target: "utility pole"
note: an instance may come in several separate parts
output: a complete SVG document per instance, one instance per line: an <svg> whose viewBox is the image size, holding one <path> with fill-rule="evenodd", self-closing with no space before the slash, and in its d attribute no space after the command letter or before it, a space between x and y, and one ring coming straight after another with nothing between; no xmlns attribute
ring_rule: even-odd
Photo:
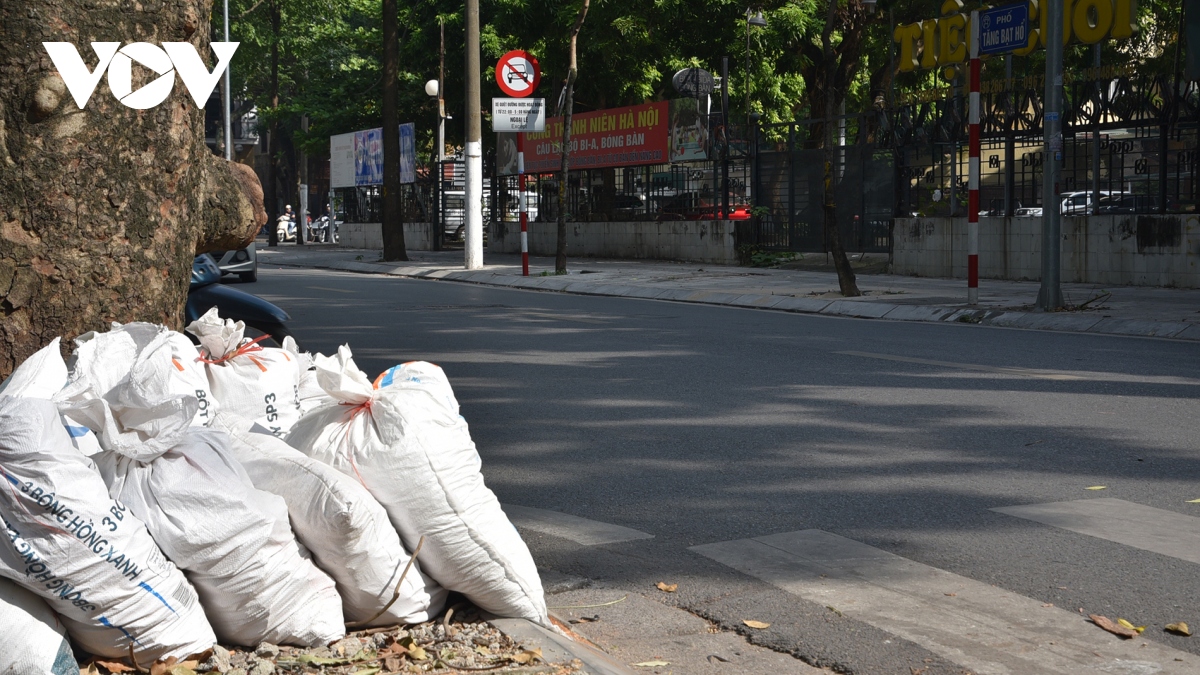
<svg viewBox="0 0 1200 675"><path fill-rule="evenodd" d="M1058 185L1063 146L1061 119L1063 104L1063 2L1047 2L1043 11L1047 11L1046 60L1044 115L1045 145L1043 171L1043 220L1041 285L1036 305L1041 311L1055 311L1062 308L1063 302L1060 279L1061 253L1061 220Z"/></svg>
<svg viewBox="0 0 1200 675"><path fill-rule="evenodd" d="M439 166L439 173L438 180L441 181L441 164L445 159L445 139L444 135L445 125L444 73L445 69L445 19L439 19L440 31L439 67L438 86L438 97L437 104L438 108L437 151L436 155Z"/></svg>
<svg viewBox="0 0 1200 675"><path fill-rule="evenodd" d="M466 0L466 64L465 81L466 145L465 224L464 268L469 270L481 268L483 264L482 197L482 158L481 135L479 0Z"/></svg>

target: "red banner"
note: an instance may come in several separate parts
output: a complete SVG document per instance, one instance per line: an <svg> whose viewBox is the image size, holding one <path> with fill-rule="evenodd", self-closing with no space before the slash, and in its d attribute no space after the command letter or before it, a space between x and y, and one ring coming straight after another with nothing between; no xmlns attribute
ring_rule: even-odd
<svg viewBox="0 0 1200 675"><path fill-rule="evenodd" d="M570 169L583 169L668 163L668 102L657 102L634 106L572 115ZM561 169L561 151L563 131L563 117L547 119L545 132L524 133L524 165L526 173L552 172Z"/></svg>

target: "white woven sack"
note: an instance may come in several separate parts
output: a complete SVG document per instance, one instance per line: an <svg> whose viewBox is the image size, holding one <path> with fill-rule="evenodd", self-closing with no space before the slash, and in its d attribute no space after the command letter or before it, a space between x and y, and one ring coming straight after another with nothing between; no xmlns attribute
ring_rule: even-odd
<svg viewBox="0 0 1200 675"><path fill-rule="evenodd" d="M89 460L73 448L53 402L5 396L0 397L0 525L6 536L0 536L0 576L8 577L47 600L60 616L72 637L86 650L99 656L124 657L133 643L138 660L144 663L170 656L182 658L208 649L217 641L192 588L180 570L163 556L144 524L123 505L110 498L103 480L96 474Z"/></svg>
<svg viewBox="0 0 1200 675"><path fill-rule="evenodd" d="M267 428L276 436L284 436L300 416L299 387L300 365L296 357L284 349L264 348L244 338L245 326L241 321L221 320L215 307L185 329L198 338L201 345L200 351L211 389L222 406Z"/></svg>
<svg viewBox="0 0 1200 675"><path fill-rule="evenodd" d="M176 367L171 357L178 334L156 327L151 339L138 342L122 377L101 366L98 353L80 354L70 383L60 394L60 411L94 430L104 451L94 457L110 493L143 520L159 546L192 580L218 637L227 642L252 646L264 641L314 647L344 636L340 601L332 580L314 566L292 535L283 499L255 489L241 467L228 456L229 436L189 425L199 405L195 395L180 392L173 378ZM104 333L82 344L79 351L91 345L126 344L123 335L107 339Z"/></svg>
<svg viewBox="0 0 1200 675"><path fill-rule="evenodd" d="M4 648L0 650L0 675L79 675L80 671L69 644L65 637L65 630L54 613L41 598L10 581L0 577L0 634L4 641Z"/></svg>
<svg viewBox="0 0 1200 675"><path fill-rule="evenodd" d="M26 398L52 399L60 393L68 381L69 371L61 355L59 338L54 338L51 343L26 359L14 371L0 386L0 395L9 395ZM64 416L62 420L71 438L72 443L83 455L90 456L100 451L97 438L87 427L76 424Z"/></svg>
<svg viewBox="0 0 1200 675"><path fill-rule="evenodd" d="M177 414L186 399L194 401L191 414L185 420L185 425L206 426L218 409L197 350L185 336L159 325L137 322L122 325L114 322L107 333L90 332L77 338L70 383L58 396L75 398L73 419L96 432L102 448L117 448L131 456L155 456L166 449L154 440L168 431L162 424L178 425ZM116 425L102 418L107 408L145 412L136 415L131 412L124 414L125 425ZM98 399L96 392L106 392L107 401L84 404L83 398ZM148 401L152 400L163 408L150 410Z"/></svg>
<svg viewBox="0 0 1200 675"><path fill-rule="evenodd" d="M318 408L299 421L288 438L288 444L362 482L387 511L406 546L411 549L422 535L427 539L418 557L425 571L447 589L460 592L482 608L500 616L525 618L549 627L540 578L527 547L502 510L494 494L485 485L480 470L481 462L464 420L448 407L443 394L430 385L400 380L378 391L355 365L347 347L341 347L336 357L315 357L318 381L339 404Z"/></svg>
<svg viewBox="0 0 1200 675"><path fill-rule="evenodd" d="M309 549L318 567L332 576L336 582L346 619L365 627L426 622L436 615L445 604L447 592L421 571L420 564L415 561L405 574L410 558L385 511L363 486L330 466L302 454L255 423L222 410L213 426L229 433L233 440L230 450L258 488L280 496L286 501L291 522L298 539ZM399 582L399 595L382 615L380 611L393 599Z"/></svg>
<svg viewBox="0 0 1200 675"><path fill-rule="evenodd" d="M302 352L293 338L289 336L284 338L282 347L298 359L299 365L299 381L298 394L301 416L318 407L329 404L334 402L324 391L317 382L315 368L313 364L313 355L308 352Z"/></svg>
<svg viewBox="0 0 1200 675"><path fill-rule="evenodd" d="M154 461L142 462L107 451L94 458L111 494L139 514L167 556L184 570L199 593L202 605L221 641L251 647L263 642L311 647L327 645L345 635L341 602L332 579L316 568L291 532L285 500L254 488L241 466L230 455L228 434L210 429L189 429L182 441Z"/></svg>

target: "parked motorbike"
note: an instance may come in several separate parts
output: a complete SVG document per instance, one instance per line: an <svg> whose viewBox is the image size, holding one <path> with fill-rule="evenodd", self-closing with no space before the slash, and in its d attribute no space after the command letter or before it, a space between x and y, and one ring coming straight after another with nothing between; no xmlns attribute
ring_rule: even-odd
<svg viewBox="0 0 1200 675"><path fill-rule="evenodd" d="M324 215L313 222L311 229L312 235L311 241L322 243L336 243L338 240L338 228L340 221L331 220L328 215Z"/></svg>
<svg viewBox="0 0 1200 675"><path fill-rule="evenodd" d="M243 321L246 325L259 333L269 335L280 346L290 334L285 324L291 318L284 310L257 296L220 284L221 272L212 256L203 254L195 257L185 310L185 325L197 320L211 308L216 307L221 318Z"/></svg>
<svg viewBox="0 0 1200 675"><path fill-rule="evenodd" d="M290 215L285 213L279 216L276 225L276 232L278 241L283 242L290 242L296 240L296 226L294 218Z"/></svg>

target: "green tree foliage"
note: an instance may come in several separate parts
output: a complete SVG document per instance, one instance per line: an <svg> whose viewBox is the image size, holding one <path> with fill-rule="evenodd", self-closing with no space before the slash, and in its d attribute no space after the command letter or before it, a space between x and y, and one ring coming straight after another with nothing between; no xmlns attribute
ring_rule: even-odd
<svg viewBox="0 0 1200 675"><path fill-rule="evenodd" d="M824 91L831 92L836 108L858 113L886 103L888 95L949 86L936 70L892 75L891 36L893 26L938 16L940 3L930 0L879 0L875 13L866 14L857 0L593 0L578 56L580 76L575 88L576 112L675 97L670 78L680 67L699 66L719 74L722 56L730 56L730 100L735 118L743 114L749 85L751 106L767 123L822 116ZM243 92L264 121L277 120L290 143L319 157L328 152L328 135L381 125L381 0L231 0L232 38L242 43L233 65L234 87ZM425 153L432 151L436 104L423 92L424 81L438 77L439 21L446 24L446 111L462 120L463 21L461 1L414 0L400 4L401 47L400 118L416 122ZM482 0L483 99L501 94L494 81L494 60L511 49L527 49L539 59L544 75L539 93L554 112L568 70L567 39L578 10L578 0ZM1140 0L1141 30L1131 41L1104 43L1103 65L1136 63L1140 72L1173 72L1180 0ZM1074 45L1067 48L1067 69L1091 67L1093 55L1090 46ZM1044 63L1042 51L1013 59L1015 76L1040 72ZM270 51L276 43L280 53L278 106L270 103ZM747 6L763 9L769 26L750 29L747 53ZM446 127L448 146L461 145L462 125L452 120ZM1004 77L1003 59L991 59L985 66L985 79ZM823 39L829 38L834 80L826 84ZM271 29L271 7L277 8L281 18L278 34ZM828 2L837 2L833 26L826 27ZM308 134L299 131L302 113L310 118ZM983 5L968 2L966 12ZM212 25L221 26L218 11Z"/></svg>

